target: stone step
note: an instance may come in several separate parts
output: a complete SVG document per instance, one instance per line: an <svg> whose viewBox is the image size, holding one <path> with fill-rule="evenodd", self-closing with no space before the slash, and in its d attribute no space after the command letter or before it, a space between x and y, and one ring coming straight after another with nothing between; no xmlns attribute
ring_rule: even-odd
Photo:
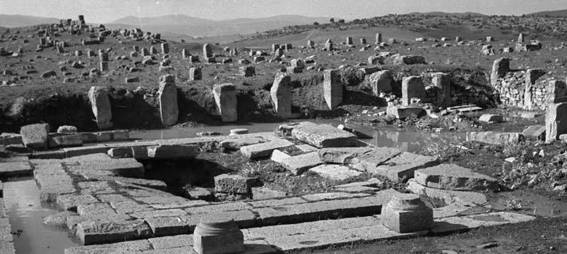
<svg viewBox="0 0 567 254"><path fill-rule="evenodd" d="M277 253L294 251L318 249L335 246L343 246L358 243L371 242L379 240L409 238L420 236L430 232L397 233L381 225L381 215L368 216L330 220L322 220L295 224L281 225L242 229L246 249L245 253ZM100 254L119 253L153 253L152 251L163 253L193 253L193 236L189 234L181 234L179 235L122 242L113 244L73 247L65 250L65 254L94 253ZM435 216L435 221L430 233L437 234L445 234L474 228L526 222L536 218L526 215L507 212L492 212L462 216L455 215L447 217Z"/></svg>
<svg viewBox="0 0 567 254"><path fill-rule="evenodd" d="M84 245L118 242L124 239L136 239L152 237L191 233L195 226L203 219L219 217L233 219L242 228L260 227L264 226L305 222L326 219L366 216L379 214L382 205L388 202L392 196L399 194L396 190L390 189L373 194L337 192L305 195L298 197L206 205L182 205L174 208L181 209L185 213L171 216L156 217L152 215L163 209L148 208L148 214L136 216L136 219L125 219L114 216L106 217L95 216L97 217L82 216L84 220L77 224L77 235Z"/></svg>

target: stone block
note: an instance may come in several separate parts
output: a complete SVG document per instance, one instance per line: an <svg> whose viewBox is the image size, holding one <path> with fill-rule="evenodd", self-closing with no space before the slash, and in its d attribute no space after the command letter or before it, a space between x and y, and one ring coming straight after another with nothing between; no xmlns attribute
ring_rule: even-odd
<svg viewBox="0 0 567 254"><path fill-rule="evenodd" d="M242 176L238 175L233 175L223 174L214 177L215 188L215 192L250 195L251 191L251 187L257 179Z"/></svg>
<svg viewBox="0 0 567 254"><path fill-rule="evenodd" d="M240 148L240 152L245 156L250 159L256 159L265 158L270 156L274 150L279 149L286 148L294 145L293 143L287 140L277 138L269 142L252 145L246 146Z"/></svg>
<svg viewBox="0 0 567 254"><path fill-rule="evenodd" d="M64 147L68 147L79 146L83 145L83 141L82 136L81 134L67 134L65 135L53 135L48 138L49 140L49 147L53 148Z"/></svg>
<svg viewBox="0 0 567 254"><path fill-rule="evenodd" d="M545 142L550 143L558 139L561 134L566 134L567 132L567 103L557 103L555 104L551 104L547 107L545 119L546 135ZM564 116L566 119L563 119Z"/></svg>
<svg viewBox="0 0 567 254"><path fill-rule="evenodd" d="M479 120L480 122L491 123L499 123L504 121L504 120L503 116L499 115L491 114L484 114L480 116Z"/></svg>
<svg viewBox="0 0 567 254"><path fill-rule="evenodd" d="M175 84L174 77L171 75L165 75L160 78L160 82L158 92L158 97L160 117L162 122L162 125L167 126L171 126L177 123L179 114L178 104L177 97L177 88Z"/></svg>
<svg viewBox="0 0 567 254"><path fill-rule="evenodd" d="M275 77L274 81L270 90L270 94L276 115L282 118L286 119L291 117L292 113L292 104L291 81L291 77L284 73L278 73Z"/></svg>
<svg viewBox="0 0 567 254"><path fill-rule="evenodd" d="M236 88L233 84L229 83L223 84L218 84L213 87L213 94L217 108L223 122L234 122L238 120L238 113L237 108L238 110L237 93Z"/></svg>
<svg viewBox="0 0 567 254"><path fill-rule="evenodd" d="M325 70L324 73L323 94L329 110L332 110L342 103L343 99L343 91L344 87L341 81L341 76L338 70Z"/></svg>
<svg viewBox="0 0 567 254"><path fill-rule="evenodd" d="M523 130L522 135L528 139L543 140L541 141L545 140L546 127L543 125L531 125L533 126L528 126L527 128Z"/></svg>
<svg viewBox="0 0 567 254"><path fill-rule="evenodd" d="M152 159L187 159L194 158L199 152L199 147L192 145L159 145L157 146L149 146L145 149L147 149L147 156Z"/></svg>
<svg viewBox="0 0 567 254"><path fill-rule="evenodd" d="M109 96L107 91L102 87L98 86L94 86L89 89L88 96L91 105L92 111L99 129L108 129L113 126L112 121L112 115L111 104Z"/></svg>
<svg viewBox="0 0 567 254"><path fill-rule="evenodd" d="M243 234L239 229L237 225L234 221L214 221L212 222L203 222L198 224L193 233L193 249L199 254L219 254L240 253L245 251Z"/></svg>
<svg viewBox="0 0 567 254"><path fill-rule="evenodd" d="M303 122L293 127L292 132L292 136L296 139L304 142L319 148L328 147L341 147L356 146L360 144L355 135L349 132L342 130L336 128L330 125L326 124L317 124L309 122Z"/></svg>
<svg viewBox="0 0 567 254"><path fill-rule="evenodd" d="M414 98L421 99L421 100L425 99L425 86L424 86L422 78L418 76L410 76L412 77L407 77L403 79L402 84L402 104L403 106L407 106L411 104L411 99Z"/></svg>
<svg viewBox="0 0 567 254"><path fill-rule="evenodd" d="M312 152L304 154L293 156L281 160L281 165L291 172L295 175L299 175L303 173L307 170L311 168L319 165L323 163L320 159L318 152Z"/></svg>
<svg viewBox="0 0 567 254"><path fill-rule="evenodd" d="M497 145L515 144L521 142L524 138L521 133L515 132L498 132L489 131L485 132L468 132L466 135L466 141L473 141L490 144Z"/></svg>
<svg viewBox="0 0 567 254"><path fill-rule="evenodd" d="M25 146L29 148L36 149L45 149L48 147L48 143L49 125L47 124L33 124L29 125L26 125L20 128L20 134L22 137L22 141Z"/></svg>
<svg viewBox="0 0 567 254"><path fill-rule="evenodd" d="M361 176L362 172L354 170L347 166L339 165L320 165L313 168L309 169L309 171L317 174L325 178L337 181L343 181L351 178Z"/></svg>

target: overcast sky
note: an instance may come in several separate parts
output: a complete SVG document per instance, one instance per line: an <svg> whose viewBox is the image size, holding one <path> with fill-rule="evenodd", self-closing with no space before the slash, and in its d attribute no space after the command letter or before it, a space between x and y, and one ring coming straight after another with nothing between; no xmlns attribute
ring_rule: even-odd
<svg viewBox="0 0 567 254"><path fill-rule="evenodd" d="M295 14L316 17L335 17L349 19L379 16L392 13L424 12L431 11L462 12L478 12L486 14L524 14L538 11L567 9L567 0L350 0L208 0L0 0L0 14L17 14L59 18L68 17L75 17L79 14L84 14L87 22L100 23L109 22L127 16L157 16L171 14L184 14L190 16L217 20L247 17L265 17L286 14Z"/></svg>

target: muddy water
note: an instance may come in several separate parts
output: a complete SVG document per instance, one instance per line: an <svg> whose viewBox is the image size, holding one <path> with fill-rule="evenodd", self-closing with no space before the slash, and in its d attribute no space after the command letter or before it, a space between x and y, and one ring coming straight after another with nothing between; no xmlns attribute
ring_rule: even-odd
<svg viewBox="0 0 567 254"><path fill-rule="evenodd" d="M35 182L31 179L22 179L18 180L4 182L4 199L9 216L12 228L12 232L17 232L13 235L17 254L59 254L64 253L64 249L74 246L80 245L72 241L67 232L62 228L52 227L44 225L42 221L44 217L58 212L53 209L42 207L39 197L40 197L39 190Z"/></svg>

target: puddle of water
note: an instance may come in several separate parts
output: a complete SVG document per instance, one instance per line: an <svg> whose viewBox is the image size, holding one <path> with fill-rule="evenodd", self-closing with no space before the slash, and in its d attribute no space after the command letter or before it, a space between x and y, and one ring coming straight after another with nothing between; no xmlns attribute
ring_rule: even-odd
<svg viewBox="0 0 567 254"><path fill-rule="evenodd" d="M47 226L42 223L44 217L58 212L54 209L46 208L41 206L39 190L35 182L31 179L19 179L19 180L4 182L4 200L8 213L13 233L20 230L22 234L14 235L15 248L17 254L59 254L64 253L64 249L74 246L80 245L72 241L65 229L61 228Z"/></svg>
<svg viewBox="0 0 567 254"><path fill-rule="evenodd" d="M426 145L433 143L439 144L444 143L457 143L465 140L464 133L431 133L412 130L399 130L388 127L380 127L379 129L363 126L348 126L372 138L364 141L380 147L394 147L406 152L415 152L419 151ZM175 128L159 130L136 130L131 132L131 137L139 139L165 139L178 138L195 137L198 132L218 132L227 136L231 129L240 128L247 128L251 133L256 132L269 132L274 131L277 127L284 123L253 123L255 124L243 125L205 126L182 128ZM316 120L315 123L328 123L337 126L341 122L328 120Z"/></svg>
<svg viewBox="0 0 567 254"><path fill-rule="evenodd" d="M558 217L567 215L567 202L563 202L559 200L554 200L536 193L523 190L516 191L499 193L490 198L495 209L508 209L515 208L528 214L549 217Z"/></svg>

